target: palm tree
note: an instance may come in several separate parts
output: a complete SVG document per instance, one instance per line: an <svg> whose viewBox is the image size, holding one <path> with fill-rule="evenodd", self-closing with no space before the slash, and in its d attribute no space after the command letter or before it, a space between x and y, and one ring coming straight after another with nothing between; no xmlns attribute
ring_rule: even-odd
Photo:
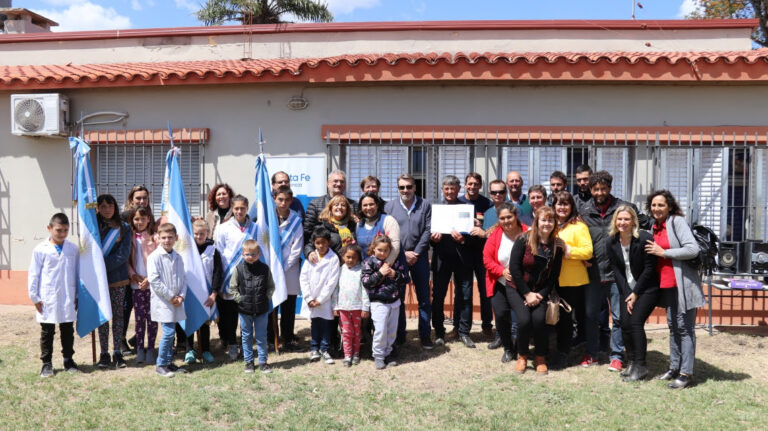
<svg viewBox="0 0 768 431"><path fill-rule="evenodd" d="M316 22L329 22L333 20L333 16L328 8L327 3L319 0L207 0L200 10L196 13L198 20L202 21L207 25L221 25L228 21L238 21L244 24L273 24L285 22L282 18L286 14L294 16L300 20Z"/></svg>

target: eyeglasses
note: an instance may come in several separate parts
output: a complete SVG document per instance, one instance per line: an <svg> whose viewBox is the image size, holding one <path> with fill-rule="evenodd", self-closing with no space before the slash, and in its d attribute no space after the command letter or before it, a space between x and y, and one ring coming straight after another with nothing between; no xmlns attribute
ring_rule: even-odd
<svg viewBox="0 0 768 431"><path fill-rule="evenodd" d="M258 253L243 253L243 256L246 257L254 257L258 256Z"/></svg>
<svg viewBox="0 0 768 431"><path fill-rule="evenodd" d="M410 190L414 188L414 185L410 184L409 185L399 186L398 187L399 190Z"/></svg>
<svg viewBox="0 0 768 431"><path fill-rule="evenodd" d="M497 191L491 190L490 193L492 195L501 195L506 193L506 191L504 190L495 190Z"/></svg>

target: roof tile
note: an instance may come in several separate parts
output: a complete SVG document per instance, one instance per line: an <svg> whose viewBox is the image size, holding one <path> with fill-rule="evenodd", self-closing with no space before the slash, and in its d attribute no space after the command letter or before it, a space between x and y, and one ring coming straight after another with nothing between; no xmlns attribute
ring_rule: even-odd
<svg viewBox="0 0 768 431"><path fill-rule="evenodd" d="M768 65L768 48L748 51L706 52L595 52L465 53L359 54L320 58L231 60L215 60L133 63L0 66L0 88L67 88L112 86L159 85L194 83L272 82L279 81L340 82L360 80L423 80L446 79L444 71L428 67L493 69L497 71L493 79L537 79L534 75L526 78L525 71L530 66L536 66L538 72L552 72L551 76L536 75L539 79L602 80L637 80L638 71L647 75L644 80L704 80L707 71L698 70L702 65L739 66L739 73L751 66L759 66L764 73ZM719 69L712 81L755 79L757 75L766 80L765 74L725 74ZM367 67L391 72L385 77L374 78L364 74ZM583 74L595 65L609 67L612 73ZM476 73L465 75L458 72L453 79L475 79ZM426 66L428 74L408 72L409 68L416 68ZM654 67L654 73L644 70L644 66ZM579 73L569 74L578 66L582 67Z"/></svg>

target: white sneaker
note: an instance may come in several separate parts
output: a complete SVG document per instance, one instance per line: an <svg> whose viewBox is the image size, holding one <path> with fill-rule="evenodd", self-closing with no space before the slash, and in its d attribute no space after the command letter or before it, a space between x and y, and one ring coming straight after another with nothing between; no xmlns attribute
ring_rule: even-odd
<svg viewBox="0 0 768 431"><path fill-rule="evenodd" d="M230 360L234 361L237 360L238 356L238 350L237 345L229 345L228 352Z"/></svg>
<svg viewBox="0 0 768 431"><path fill-rule="evenodd" d="M334 364L335 362L334 360L328 352L327 351L322 353L322 358L326 364Z"/></svg>
<svg viewBox="0 0 768 431"><path fill-rule="evenodd" d="M321 356L319 352L315 350L312 350L310 354L310 362L315 362L320 360Z"/></svg>

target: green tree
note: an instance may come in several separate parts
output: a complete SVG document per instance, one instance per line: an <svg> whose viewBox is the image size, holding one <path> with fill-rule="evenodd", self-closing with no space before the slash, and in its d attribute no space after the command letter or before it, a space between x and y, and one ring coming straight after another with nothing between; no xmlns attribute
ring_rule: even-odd
<svg viewBox="0 0 768 431"><path fill-rule="evenodd" d="M316 22L329 22L333 20L333 16L325 2L316 0L207 0L196 14L198 19L208 25L221 25L229 21L238 21L243 24L273 24L286 22L283 17L288 14L300 20Z"/></svg>
<svg viewBox="0 0 768 431"><path fill-rule="evenodd" d="M768 0L696 0L697 9L686 17L689 19L714 19L745 18L756 18L760 21L758 27L752 36L752 40L756 43L764 47L768 47Z"/></svg>

